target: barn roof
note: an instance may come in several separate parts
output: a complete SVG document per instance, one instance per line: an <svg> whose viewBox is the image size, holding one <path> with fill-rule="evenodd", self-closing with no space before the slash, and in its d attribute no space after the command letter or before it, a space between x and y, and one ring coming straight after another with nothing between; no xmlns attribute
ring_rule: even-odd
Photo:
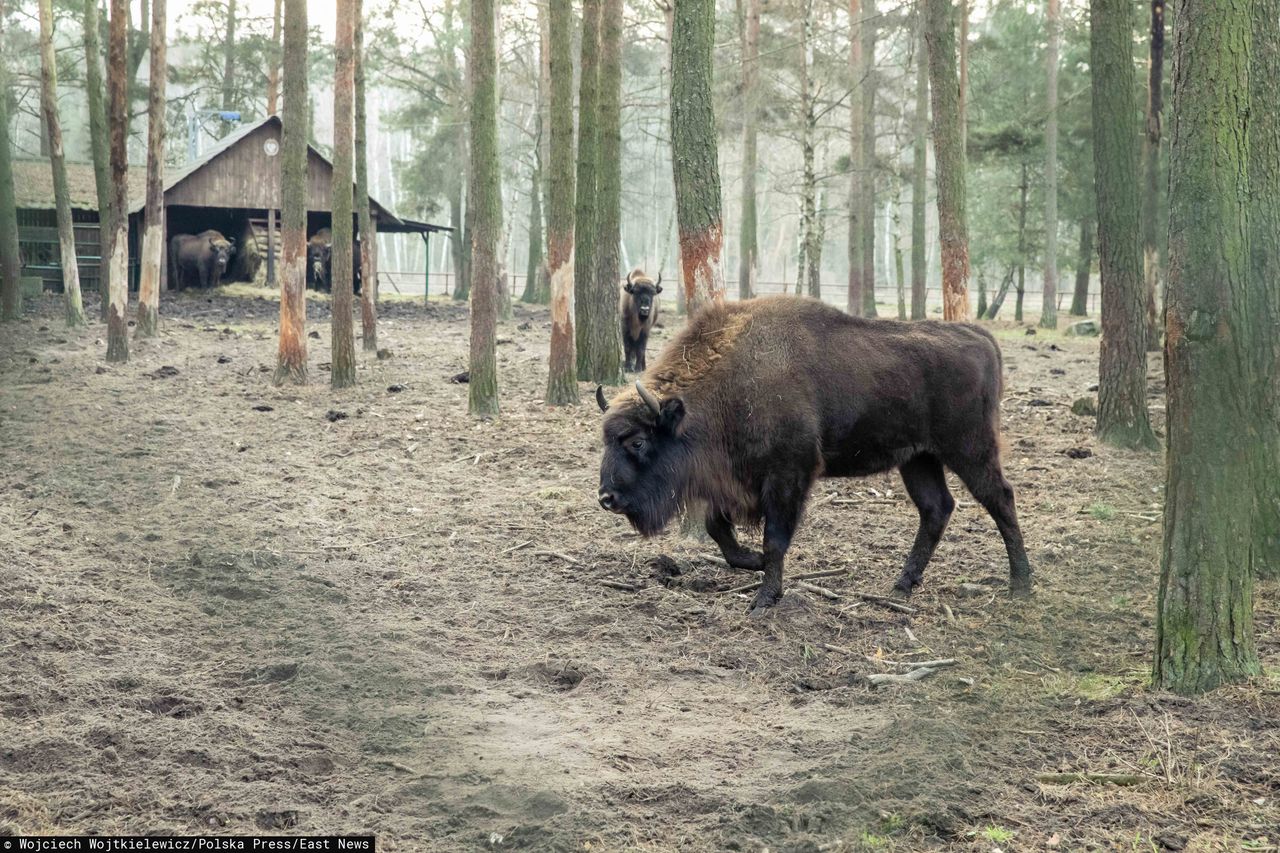
<svg viewBox="0 0 1280 853"><path fill-rule="evenodd" d="M51 165L48 159L33 160L13 160L13 171L17 209L53 210L55 206ZM92 164L68 162L66 166L71 207L75 209L97 211L96 181ZM134 167L128 171L129 196L131 200L144 197L146 180L145 168Z"/></svg>

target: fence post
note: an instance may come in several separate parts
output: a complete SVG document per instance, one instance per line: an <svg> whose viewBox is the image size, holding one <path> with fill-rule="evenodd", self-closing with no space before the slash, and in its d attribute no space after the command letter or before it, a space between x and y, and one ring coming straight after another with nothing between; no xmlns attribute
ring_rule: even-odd
<svg viewBox="0 0 1280 853"><path fill-rule="evenodd" d="M430 244L429 239L430 235L429 231L420 232L424 242L424 304L429 303L430 260Z"/></svg>

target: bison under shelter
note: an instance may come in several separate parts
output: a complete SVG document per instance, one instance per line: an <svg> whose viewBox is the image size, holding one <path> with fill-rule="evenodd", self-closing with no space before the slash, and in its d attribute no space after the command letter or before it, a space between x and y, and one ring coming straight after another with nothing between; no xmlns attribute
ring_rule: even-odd
<svg viewBox="0 0 1280 853"><path fill-rule="evenodd" d="M235 241L237 250L224 280L254 281L263 269L266 283L274 283L274 269L279 253L279 212L281 195L280 118L271 115L230 135L182 168L168 171L164 180L166 252L171 237L214 229ZM48 290L61 290L61 267L49 163L43 160L14 163L25 276L39 276ZM67 164L82 285L90 289L97 287L99 263L98 216L92 165ZM332 163L309 144L307 171L308 236L332 225L331 203ZM129 199L130 287L136 288L145 202L145 169L129 170ZM417 233L427 237L432 233L452 231L449 227L400 219L371 197L368 198L375 233ZM166 256L162 286L168 288L169 263ZM353 218L353 231L359 240L358 225Z"/></svg>

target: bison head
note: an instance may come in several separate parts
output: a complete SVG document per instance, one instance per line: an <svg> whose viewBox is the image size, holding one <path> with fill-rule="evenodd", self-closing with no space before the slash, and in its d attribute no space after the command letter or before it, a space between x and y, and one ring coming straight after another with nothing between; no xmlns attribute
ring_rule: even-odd
<svg viewBox="0 0 1280 853"><path fill-rule="evenodd" d="M210 238L210 247L215 267L220 273L226 271L234 251L235 241L221 238Z"/></svg>
<svg viewBox="0 0 1280 853"><path fill-rule="evenodd" d="M681 427L685 414L684 402L677 396L661 401L637 381L638 399L627 399L610 410L601 389L597 388L597 402L606 413L603 430L604 444L598 500L604 509L624 515L638 532L645 536L656 536L679 511L691 461L686 440Z"/></svg>
<svg viewBox="0 0 1280 853"><path fill-rule="evenodd" d="M661 273L656 283L640 271L636 270L628 274L624 289L631 297L640 320L646 320L654 312L656 305L656 296L662 292L661 283Z"/></svg>
<svg viewBox="0 0 1280 853"><path fill-rule="evenodd" d="M315 281L322 284L327 284L329 267L331 256L331 244L318 241L308 242L308 266Z"/></svg>

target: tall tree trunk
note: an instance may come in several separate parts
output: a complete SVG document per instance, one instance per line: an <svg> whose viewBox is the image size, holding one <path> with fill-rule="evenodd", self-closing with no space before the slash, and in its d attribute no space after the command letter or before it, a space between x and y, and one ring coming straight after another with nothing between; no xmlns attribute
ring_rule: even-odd
<svg viewBox="0 0 1280 853"><path fill-rule="evenodd" d="M1024 316L1023 308L1025 292L1025 274L1027 257L1026 236L1026 225L1029 187L1028 176L1028 167L1025 161L1021 164L1021 172L1018 230L1018 251L1015 309L1015 321L1019 323L1023 322Z"/></svg>
<svg viewBox="0 0 1280 853"><path fill-rule="evenodd" d="M365 352L376 352L378 348L377 327L377 308L378 294L376 226L373 219L369 196L366 89L363 11L362 0L355 0L354 108L355 204L357 210L360 258L362 347Z"/></svg>
<svg viewBox="0 0 1280 853"><path fill-rule="evenodd" d="M600 26L602 0L583 0L583 15L579 70L579 91L574 264L575 290L575 319L577 374L579 380L589 379L596 357L591 333L594 287L593 280L597 270L596 252L598 187L597 168L599 156L599 79Z"/></svg>
<svg viewBox="0 0 1280 853"><path fill-rule="evenodd" d="M150 83L148 106L148 144L146 201L142 250L142 262L136 330L137 337L152 337L158 333L159 296L165 248L164 193L165 98L167 70L166 55L166 0L152 0Z"/></svg>
<svg viewBox="0 0 1280 853"><path fill-rule="evenodd" d="M1078 257L1075 274L1075 284L1070 312L1070 316L1086 316L1088 312L1088 293L1092 260L1095 225L1091 217L1087 217L1081 221L1081 232Z"/></svg>
<svg viewBox="0 0 1280 853"><path fill-rule="evenodd" d="M1253 55L1250 72L1252 112L1249 121L1249 152L1251 267L1251 288L1255 303L1248 311L1256 323L1259 389L1256 396L1259 445L1257 460L1253 546L1251 552L1255 576L1274 578L1280 574L1280 117L1274 108L1280 101L1280 2L1276 0L1253 0Z"/></svg>
<svg viewBox="0 0 1280 853"><path fill-rule="evenodd" d="M280 44L282 24L282 0L274 0L273 7L273 20L270 57L268 70L267 115L276 115L279 110L279 96L281 51Z"/></svg>
<svg viewBox="0 0 1280 853"><path fill-rule="evenodd" d="M108 345L106 357L107 362L127 362L129 358L127 324L128 290L128 252L127 141L128 130L127 53L128 0L111 0L111 13L109 35L109 100L110 158L113 187L111 211L112 234L109 252L110 286L108 317Z"/></svg>
<svg viewBox="0 0 1280 853"><path fill-rule="evenodd" d="M540 121L538 130L539 134L538 161L541 184L539 188L540 196L540 207L544 243L539 252L541 260L538 270L538 283L535 292L536 303L549 304L551 300L551 280L545 244L551 199L550 165L552 160L550 140L551 117L550 112L551 73L549 11L546 5L539 4L538 13L540 40L538 102Z"/></svg>
<svg viewBox="0 0 1280 853"><path fill-rule="evenodd" d="M54 34L52 0L39 0L38 7L40 30L41 79L41 103L46 127L53 181L64 290L65 318L68 326L80 326L86 324L82 303L76 246L68 186L61 123L57 100L57 73L53 38Z"/></svg>
<svg viewBox="0 0 1280 853"><path fill-rule="evenodd" d="M817 202L816 176L814 162L814 138L816 134L817 119L810 76L812 59L811 53L813 4L811 0L804 0L801 13L799 47L800 102L802 174L801 248L797 292L801 292L806 284L809 296L821 299L820 259L821 247L818 243Z"/></svg>
<svg viewBox="0 0 1280 853"><path fill-rule="evenodd" d="M863 72L860 84L863 91L861 103L863 128L861 138L863 149L861 158L862 186L860 223L862 230L862 316L877 317L875 286L875 265L876 177L877 171L876 148L875 105L877 78L875 67L875 51L878 15L875 0L863 0L864 21L861 30Z"/></svg>
<svg viewBox="0 0 1280 853"><path fill-rule="evenodd" d="M865 247L863 223L866 175L864 135L866 131L863 101L866 91L863 81L867 73L864 57L865 42L861 34L867 23L864 19L862 0L849 0L849 17L852 29L850 35L850 175L848 258L848 278L846 300L846 311L853 316L861 316L865 309L865 291L863 254Z"/></svg>
<svg viewBox="0 0 1280 853"><path fill-rule="evenodd" d="M895 191L891 216L894 259L894 265L898 307L897 314L899 320L908 320L908 306L906 292L901 216L902 202L902 186L903 182L900 177L895 176L894 181Z"/></svg>
<svg viewBox="0 0 1280 853"><path fill-rule="evenodd" d="M1155 686L1190 695L1257 675L1261 671L1254 639L1252 570L1254 489L1248 488L1262 450L1254 430L1255 375L1258 340L1251 305L1248 196L1239 190L1249 168L1251 4L1232 0L1180 0L1174 19L1174 73L1170 173L1170 217L1165 349L1168 415L1167 483L1154 669ZM1125 43L1125 67L1129 69L1129 3L1116 0L1117 19L1126 29L1111 38ZM1098 0L1093 0L1095 40L1099 37ZM1133 86L1122 90L1127 101Z"/></svg>
<svg viewBox="0 0 1280 853"><path fill-rule="evenodd" d="M19 245L16 214L16 202L9 129L9 98L10 74L7 61L0 61L0 320L12 321L20 318L20 270ZM0 0L0 40L4 38L6 13L4 0Z"/></svg>
<svg viewBox="0 0 1280 853"><path fill-rule="evenodd" d="M551 306L552 329L546 402L550 405L578 404L574 327L574 202L575 198L572 34L573 26L572 0L550 0L549 16L550 110L550 200L547 219L547 258L552 287Z"/></svg>
<svg viewBox="0 0 1280 853"><path fill-rule="evenodd" d="M469 200L464 196L469 180L470 156L465 127L469 122L468 107L470 96L465 69L458 64L457 52L453 46L456 19L453 0L444 0L444 31L449 37L444 59L446 75L451 82L453 123L455 128L453 138L456 161L453 190L450 197L451 221L453 228L455 270L457 279L452 296L457 301L469 300L470 291L470 266L471 244Z"/></svg>
<svg viewBox="0 0 1280 853"><path fill-rule="evenodd" d="M331 387L338 390L356 384L353 321L353 230L355 24L357 0L336 0L334 93L332 202L331 345Z"/></svg>
<svg viewBox="0 0 1280 853"><path fill-rule="evenodd" d="M759 51L761 0L745 0L745 18L743 30L742 96L743 100L742 185L742 206L740 232L739 299L749 299L754 295L759 266L759 254L757 212L758 134L759 97Z"/></svg>
<svg viewBox="0 0 1280 853"><path fill-rule="evenodd" d="M1059 0L1046 0L1046 24L1048 32L1048 46L1046 54L1047 77L1046 98L1047 113L1045 136L1045 247L1041 318L1039 324L1041 328L1057 329L1057 293L1058 271L1057 246L1058 214L1057 170L1058 114L1058 71L1060 40L1060 19Z"/></svg>
<svg viewBox="0 0 1280 853"><path fill-rule="evenodd" d="M1093 131L1102 305L1102 325L1097 432L1102 441L1124 447L1153 448L1157 445L1149 424L1146 406L1146 368L1144 302L1139 253L1139 191L1135 137L1134 70L1131 52L1132 17L1130 0L1091 0L1091 49Z"/></svg>
<svg viewBox="0 0 1280 853"><path fill-rule="evenodd" d="M911 236L912 277L911 296L911 319L924 319L926 315L927 283L926 211L927 199L927 151L929 83L927 69L927 52L925 44L925 0L916 0L916 94L913 121L912 217Z"/></svg>
<svg viewBox="0 0 1280 853"><path fill-rule="evenodd" d="M495 27L495 0L471 0L469 70L472 86L470 126L471 156L468 204L471 214L471 267L473 278L471 290L469 412L478 416L495 416L499 410L496 353L497 292L501 263L498 253L502 227L502 205L498 153L497 118L497 69Z"/></svg>
<svg viewBox="0 0 1280 853"><path fill-rule="evenodd" d="M621 270L621 187L622 177L621 100L623 0L603 0L601 12L601 38L599 59L597 192L595 257L596 263L592 290L581 295L591 300L589 312L590 324L585 337L591 341L586 380L609 384L619 384L623 378L623 356L618 311Z"/></svg>
<svg viewBox="0 0 1280 853"><path fill-rule="evenodd" d="M955 18L952 0L925 0L927 12L926 38L933 113L933 127L942 270L943 312L945 320L965 320L969 318L967 283L969 272L969 253L966 211L965 159L959 116L959 84L956 71Z"/></svg>
<svg viewBox="0 0 1280 853"><path fill-rule="evenodd" d="M101 30L98 0L84 0L83 35L86 62L85 83L89 117L91 152L94 169L99 225L99 273L100 319L106 321L109 302L109 253L111 228L110 215L112 196L110 165L110 147L102 63Z"/></svg>
<svg viewBox="0 0 1280 853"><path fill-rule="evenodd" d="M967 153L967 112L969 80L969 36L971 5L969 0L959 0L959 32L958 45L959 67L959 115L961 138L961 149Z"/></svg>
<svg viewBox="0 0 1280 853"><path fill-rule="evenodd" d="M541 155L542 118L540 110L535 119L536 128L533 149L533 164L530 175L530 208L528 224L528 255L525 286L520 301L532 304L538 302L538 284L543 263L543 234L541 198L543 185Z"/></svg>
<svg viewBox="0 0 1280 853"><path fill-rule="evenodd" d="M281 261L278 276L281 287L278 360L274 380L277 385L284 383L304 384L307 379L305 280L307 211L307 141L309 103L307 95L307 0L284 0L283 96L281 153Z"/></svg>
<svg viewBox="0 0 1280 853"><path fill-rule="evenodd" d="M236 0L227 0L227 14L225 36L223 44L223 57L224 63L222 83L222 110L235 110L236 65L235 61L237 16L236 9ZM229 131L230 127L229 123L224 123L224 132Z"/></svg>
<svg viewBox="0 0 1280 853"><path fill-rule="evenodd" d="M680 249L681 271L688 310L691 316L708 303L720 304L724 297L724 283L721 265L722 229L721 196L712 90L714 31L714 0L675 0L672 52L671 124L673 155L673 170Z"/></svg>
<svg viewBox="0 0 1280 853"><path fill-rule="evenodd" d="M1162 98L1165 26L1164 20L1165 0L1151 0L1149 69L1148 76L1148 97L1143 152L1145 183L1143 198L1143 254L1147 309L1147 348L1148 352L1160 350L1160 332L1156 309L1160 272L1158 249L1158 226L1160 195L1160 170L1159 166L1162 128Z"/></svg>

